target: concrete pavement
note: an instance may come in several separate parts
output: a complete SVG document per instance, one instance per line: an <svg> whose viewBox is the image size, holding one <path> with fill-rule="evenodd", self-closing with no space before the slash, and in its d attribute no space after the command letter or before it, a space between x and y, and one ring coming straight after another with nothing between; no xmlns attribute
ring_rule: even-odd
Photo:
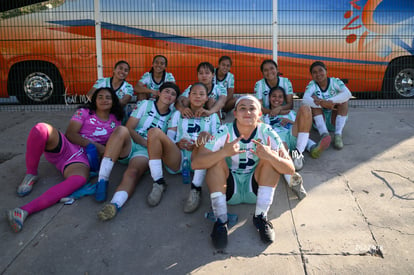
<svg viewBox="0 0 414 275"><path fill-rule="evenodd" d="M72 205L57 204L28 218L22 231L16 234L12 232L4 217L0 223L0 274L230 274L414 274L414 127L412 107L400 108L375 108L351 107L344 135L344 149L338 152L331 147L316 161L305 152L306 165L301 172L309 195L300 203L283 181L279 182L269 216L275 228L276 240L271 246L263 245L252 223L254 205L229 206L229 212L238 215L239 222L229 231L229 243L224 252L215 251L209 239L213 223L203 217L210 210L209 193L204 185L202 206L194 214L185 214L182 209L190 187L182 184L180 176L165 173L169 186L159 206L151 209L146 203L146 197L151 188L151 178L147 174L140 182L133 197L129 200L114 220L100 223L96 215L103 205L88 197L78 200ZM24 152L27 135L34 124L41 121L48 122L64 131L74 110L68 109L58 112L26 111L0 112L0 189L0 213L31 201L63 177L42 157L39 169L40 178L31 194L23 198L16 196L16 188L25 174ZM109 197L113 194L125 168L117 164L110 178Z"/></svg>

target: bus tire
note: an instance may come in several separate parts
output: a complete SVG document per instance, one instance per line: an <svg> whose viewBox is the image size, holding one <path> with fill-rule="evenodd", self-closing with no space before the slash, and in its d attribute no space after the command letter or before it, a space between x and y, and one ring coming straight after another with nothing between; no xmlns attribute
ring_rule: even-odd
<svg viewBox="0 0 414 275"><path fill-rule="evenodd" d="M393 61L388 67L386 71L384 80L383 89L383 94L388 98L414 98L414 58L400 58L400 59Z"/></svg>
<svg viewBox="0 0 414 275"><path fill-rule="evenodd" d="M64 87L62 78L56 67L51 63L37 61L39 62L26 62L15 65L11 70L8 85L8 89L9 95L15 95L21 104L64 104Z"/></svg>

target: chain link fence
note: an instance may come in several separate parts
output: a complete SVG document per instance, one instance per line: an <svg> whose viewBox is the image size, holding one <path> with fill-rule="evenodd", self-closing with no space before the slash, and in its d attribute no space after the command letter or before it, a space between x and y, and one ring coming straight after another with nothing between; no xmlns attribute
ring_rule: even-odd
<svg viewBox="0 0 414 275"><path fill-rule="evenodd" d="M409 0L397 1L368 1L348 0L326 1L272 0L196 1L161 0L144 1L74 0L28 1L10 1L1 7L0 20L0 40L2 57L0 61L0 111L34 110L59 110L76 106L86 100L85 95L91 88L99 76L112 77L115 62L125 59L132 67L126 80L134 86L151 67L155 55L165 55L168 60L167 71L172 73L182 91L198 79L196 69L200 62L207 61L217 67L220 56L226 55L232 58L231 72L235 75L235 94L253 93L255 82L264 77L260 69L262 60L276 58L280 75L290 79L296 96L299 100L312 77L309 72L309 65L316 60L322 60L328 67L328 76L341 78L355 95L350 105L369 107L409 107L413 105L414 87L414 2Z"/></svg>

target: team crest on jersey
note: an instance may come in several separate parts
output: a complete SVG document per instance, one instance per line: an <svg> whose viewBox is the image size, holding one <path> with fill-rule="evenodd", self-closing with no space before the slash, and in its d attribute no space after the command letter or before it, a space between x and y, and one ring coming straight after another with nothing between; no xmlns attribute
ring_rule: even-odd
<svg viewBox="0 0 414 275"><path fill-rule="evenodd" d="M116 125L115 122L111 122L110 126L113 130L114 129Z"/></svg>
<svg viewBox="0 0 414 275"><path fill-rule="evenodd" d="M76 117L80 118L82 116L83 112L81 110L77 110L75 114L75 118Z"/></svg>

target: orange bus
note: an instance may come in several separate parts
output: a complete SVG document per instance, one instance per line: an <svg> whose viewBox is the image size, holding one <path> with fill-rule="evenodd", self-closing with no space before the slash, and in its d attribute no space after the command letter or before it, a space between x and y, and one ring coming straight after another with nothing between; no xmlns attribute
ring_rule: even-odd
<svg viewBox="0 0 414 275"><path fill-rule="evenodd" d="M255 82L262 78L259 66L264 59L272 58L272 19L273 9L272 0L196 1L178 0L130 1L99 0L99 11L102 42L100 48L102 52L103 76L110 76L114 64L119 60L127 60L132 66L127 81L134 85L151 66L153 55L164 54L168 59L168 71L173 73L179 86L182 90L197 79L196 68L199 62L208 61L216 66L220 55L229 55L233 61L232 72L235 76L235 93L252 93ZM310 80L309 65L316 60L322 60L328 67L330 75L343 79L354 94L361 92L382 92L393 97L410 98L414 96L414 0L391 1L387 0L317 0L313 1L279 0L277 7L277 41L278 45L277 60L280 72L292 81L294 92L300 95ZM22 104L45 103L64 103L65 96L84 95L97 79L97 47L95 31L96 7L93 0L53 0L49 1L28 0L11 2L10 6L3 6L0 15L0 97L16 96ZM22 2L25 7L16 7Z"/></svg>

